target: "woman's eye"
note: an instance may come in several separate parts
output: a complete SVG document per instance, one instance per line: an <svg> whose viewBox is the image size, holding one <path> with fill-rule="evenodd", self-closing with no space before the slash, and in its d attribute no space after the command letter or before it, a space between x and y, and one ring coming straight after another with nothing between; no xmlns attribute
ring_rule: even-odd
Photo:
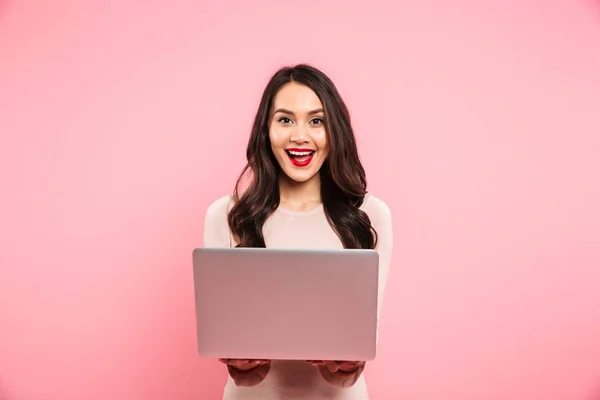
<svg viewBox="0 0 600 400"><path fill-rule="evenodd" d="M279 119L279 122L284 124L288 124L291 123L291 119L290 119L286 117L283 117Z"/></svg>
<svg viewBox="0 0 600 400"><path fill-rule="evenodd" d="M320 125L324 123L322 122L324 122L322 118L316 118L311 121L311 123L314 125Z"/></svg>

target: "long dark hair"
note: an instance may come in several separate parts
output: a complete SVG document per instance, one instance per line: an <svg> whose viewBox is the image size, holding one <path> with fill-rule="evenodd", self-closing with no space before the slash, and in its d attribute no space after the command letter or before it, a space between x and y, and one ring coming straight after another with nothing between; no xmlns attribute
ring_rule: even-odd
<svg viewBox="0 0 600 400"><path fill-rule="evenodd" d="M262 229L267 218L278 208L280 200L279 187L279 175L282 171L272 152L269 136L269 126L272 103L276 95L285 83L296 82L309 87L318 97L323 105L325 127L330 150L327 158L319 171L321 183L321 196L325 213L330 225L336 233L345 248L375 249L377 239L377 235L367 214L360 209L367 192L366 174L359 157L348 110L333 82L321 71L309 65L301 64L295 66L282 68L273 75L263 93L254 121L247 148L247 163L236 183L234 194L234 204L228 215L228 221L232 234L238 243L237 247L266 247ZM250 171L251 179L249 186L241 193L241 184Z"/></svg>

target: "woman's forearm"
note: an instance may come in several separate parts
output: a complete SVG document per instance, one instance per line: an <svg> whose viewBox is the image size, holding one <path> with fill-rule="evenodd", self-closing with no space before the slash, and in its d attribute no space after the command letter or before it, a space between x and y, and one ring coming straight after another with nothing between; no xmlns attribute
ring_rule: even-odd
<svg viewBox="0 0 600 400"><path fill-rule="evenodd" d="M228 370L229 374L237 386L241 386L246 387L255 386L261 383L267 376L269 372L271 367L271 363L269 362L263 365L259 365L248 370L241 370L234 367L230 365L227 365Z"/></svg>
<svg viewBox="0 0 600 400"><path fill-rule="evenodd" d="M327 382L333 386L338 387L345 388L353 386L364 371L366 364L364 363L358 366L355 370L349 372L343 371L339 369L333 373L328 367L324 365L318 367L320 373L323 379Z"/></svg>

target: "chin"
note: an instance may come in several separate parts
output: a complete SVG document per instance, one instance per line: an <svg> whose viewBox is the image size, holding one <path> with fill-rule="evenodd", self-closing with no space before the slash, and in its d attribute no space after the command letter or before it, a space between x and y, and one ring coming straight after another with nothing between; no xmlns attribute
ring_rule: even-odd
<svg viewBox="0 0 600 400"><path fill-rule="evenodd" d="M318 171L314 173L306 174L291 173L291 174L284 171L285 176L290 180L296 183L302 184L307 182L313 179L317 174L318 176Z"/></svg>

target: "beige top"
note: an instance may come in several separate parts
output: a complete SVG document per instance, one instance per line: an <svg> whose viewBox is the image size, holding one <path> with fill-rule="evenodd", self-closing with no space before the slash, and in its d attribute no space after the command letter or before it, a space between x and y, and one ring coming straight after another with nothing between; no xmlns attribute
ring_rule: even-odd
<svg viewBox="0 0 600 400"><path fill-rule="evenodd" d="M304 361L283 361L273 360L270 371L264 381L253 387L237 387L230 377L225 387L223 400L341 400L369 400L367 388L363 374L351 388L335 388L321 378L317 368ZM343 245L329 224L322 205L307 212L293 212L280 207L266 222L263 228L263 232L267 248L325 249L342 249ZM378 235L378 243L377 250L380 256L379 277L379 305L381 306L387 280L393 244L391 212L385 203L371 195L367 195L361 209L367 213ZM204 247L232 247L236 245L227 222L227 214L233 204L232 196L224 196L212 203L207 210L205 220Z"/></svg>

